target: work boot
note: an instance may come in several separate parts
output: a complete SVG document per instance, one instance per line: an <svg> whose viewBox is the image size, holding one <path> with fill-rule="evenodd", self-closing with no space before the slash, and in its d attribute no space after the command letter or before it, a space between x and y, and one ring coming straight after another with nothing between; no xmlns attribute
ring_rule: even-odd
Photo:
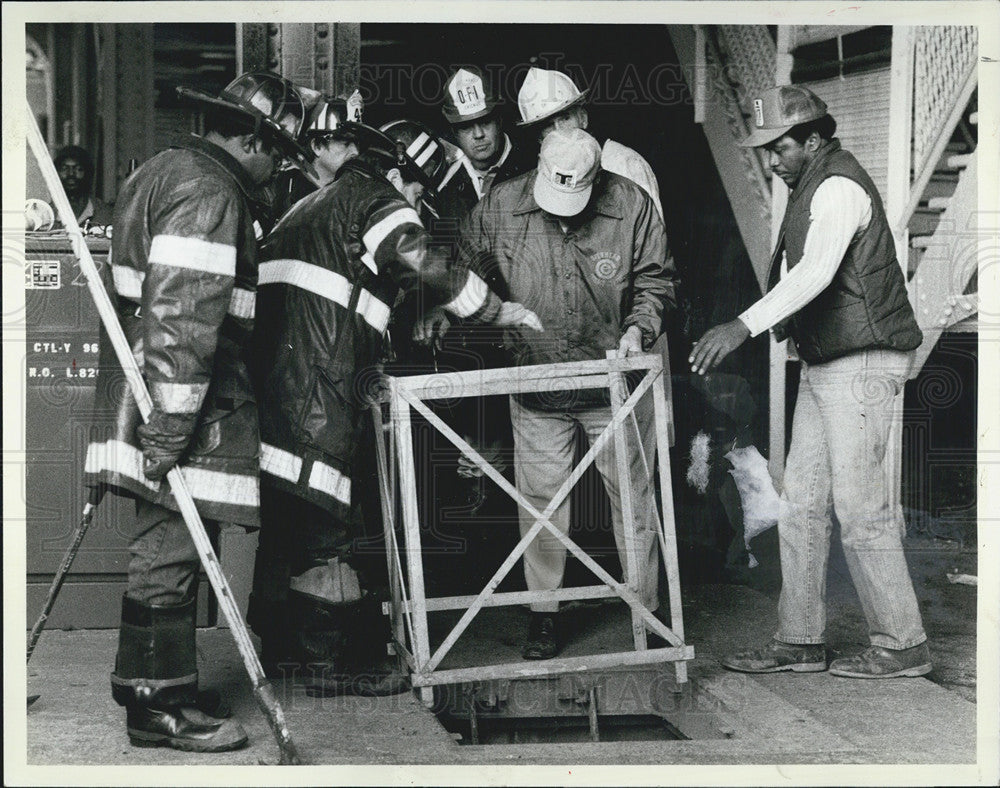
<svg viewBox="0 0 1000 788"><path fill-rule="evenodd" d="M527 635L527 642L522 652L523 658L527 660L538 660L551 659L558 653L559 647L557 639L557 623L558 613L536 613L532 612Z"/></svg>
<svg viewBox="0 0 1000 788"><path fill-rule="evenodd" d="M876 679L902 677L919 677L933 670L928 647L926 641L913 647L905 649L892 649L871 645L858 655L836 659L831 663L829 671L832 675L844 677Z"/></svg>
<svg viewBox="0 0 1000 788"><path fill-rule="evenodd" d="M722 658L721 663L725 668L736 671L751 673L770 673L782 671L805 672L820 672L826 670L825 644L789 644L777 640L773 640L763 648L741 652Z"/></svg>
<svg viewBox="0 0 1000 788"><path fill-rule="evenodd" d="M139 747L151 747L164 746L190 752L219 752L240 749L248 743L248 736L236 721L212 717L193 707L183 706L167 708L157 708L133 704L126 706L127 716L127 730L131 745Z"/></svg>
<svg viewBox="0 0 1000 788"><path fill-rule="evenodd" d="M408 675L400 669L395 659L388 659L366 670L353 670L349 673L325 676L323 681L314 681L306 685L306 694L311 697L329 697L350 695L364 697L380 697L400 694L409 690L411 685Z"/></svg>
<svg viewBox="0 0 1000 788"><path fill-rule="evenodd" d="M228 718L232 716L232 711L229 704L220 694L217 690L213 689L197 690L195 707L201 712L211 717L220 718Z"/></svg>
<svg viewBox="0 0 1000 788"><path fill-rule="evenodd" d="M312 697L325 697L347 695L374 697L399 694L410 689L409 675L400 669L399 659L386 655L386 644L391 638L386 617L382 614L380 602L371 597L367 597L358 603L342 606L340 621L344 640L341 650L340 671L328 670L321 675L314 672L306 682L306 693Z"/></svg>

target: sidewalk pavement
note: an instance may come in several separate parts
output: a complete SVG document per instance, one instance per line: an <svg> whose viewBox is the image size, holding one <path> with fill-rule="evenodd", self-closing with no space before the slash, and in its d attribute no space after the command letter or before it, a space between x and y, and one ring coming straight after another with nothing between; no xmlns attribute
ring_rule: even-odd
<svg viewBox="0 0 1000 788"><path fill-rule="evenodd" d="M720 733L717 738L683 741L646 741L470 746L461 746L411 693L387 698L308 698L300 687L277 686L293 737L306 762L316 764L658 764L973 763L976 755L976 705L925 678L867 681L837 678L825 673L752 676L722 671L715 657L773 632L774 602L767 595L745 586L699 585L684 593L687 639L696 648L697 659L690 664L691 689L701 697L712 699L708 712ZM252 745L238 752L206 755L129 747L124 725L124 712L110 698L108 675L113 664L117 632L106 630L44 632L29 669L28 691L42 696L27 712L27 764L122 764L140 765L276 764L278 752L265 721L254 703L242 664L227 629L199 630L199 667L203 686L215 686L231 701L235 714L248 731ZM502 609L489 609L469 636L491 637L490 615L503 616ZM618 604L616 616L625 621L624 610Z"/></svg>

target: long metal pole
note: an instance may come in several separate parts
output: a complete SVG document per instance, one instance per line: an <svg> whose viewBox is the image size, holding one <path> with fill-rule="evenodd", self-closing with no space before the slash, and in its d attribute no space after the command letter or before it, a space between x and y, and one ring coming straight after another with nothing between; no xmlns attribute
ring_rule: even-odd
<svg viewBox="0 0 1000 788"><path fill-rule="evenodd" d="M79 550L80 546L92 520L94 512L104 493L104 487L93 487L89 499L84 507L81 519L74 533L73 538L53 579L48 595L41 612L32 629L29 639L26 662L30 662L31 657L64 582Z"/></svg>
<svg viewBox="0 0 1000 788"><path fill-rule="evenodd" d="M175 466L167 475L167 479L223 613L248 672L256 700L267 719L280 751L280 764L301 763L276 696L266 677L199 514L179 468ZM32 112L28 106L28 142L37 160L61 220L69 235L97 309L131 389L143 420L147 422L152 408L152 402L114 308L101 280Z"/></svg>

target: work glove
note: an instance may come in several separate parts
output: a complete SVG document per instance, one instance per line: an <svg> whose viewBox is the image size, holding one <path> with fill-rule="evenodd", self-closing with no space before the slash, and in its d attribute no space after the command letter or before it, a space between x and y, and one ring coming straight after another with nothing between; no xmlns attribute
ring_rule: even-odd
<svg viewBox="0 0 1000 788"><path fill-rule="evenodd" d="M172 414L153 409L148 422L139 426L137 432L144 458L144 473L147 478L153 481L161 480L177 463L189 444L196 425L198 414Z"/></svg>
<svg viewBox="0 0 1000 788"><path fill-rule="evenodd" d="M503 302L494 323L500 326L524 326L540 332L544 329L542 323L536 314L519 303L513 302Z"/></svg>

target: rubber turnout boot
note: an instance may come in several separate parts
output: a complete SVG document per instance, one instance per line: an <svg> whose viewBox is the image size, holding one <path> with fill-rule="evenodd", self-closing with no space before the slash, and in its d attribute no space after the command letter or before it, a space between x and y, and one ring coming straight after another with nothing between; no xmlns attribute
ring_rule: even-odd
<svg viewBox="0 0 1000 788"><path fill-rule="evenodd" d="M219 752L240 749L248 743L247 734L239 724L232 720L212 717L193 707L176 707L160 709L130 704L127 708L127 730L131 745L139 747L154 747L163 746L185 751L198 752Z"/></svg>

